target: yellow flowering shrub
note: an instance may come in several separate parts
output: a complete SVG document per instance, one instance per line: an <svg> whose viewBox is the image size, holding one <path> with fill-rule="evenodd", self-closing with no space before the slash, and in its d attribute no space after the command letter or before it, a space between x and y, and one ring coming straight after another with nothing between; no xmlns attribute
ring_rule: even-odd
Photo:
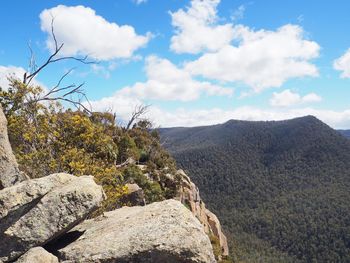
<svg viewBox="0 0 350 263"><path fill-rule="evenodd" d="M79 111L66 110L58 103L43 104L27 99L38 97L43 90L39 87L26 86L19 81L13 79L9 90L0 90L0 102L8 121L9 138L21 170L32 178L40 177L59 172L64 172L76 175L93 175L97 183L101 184L105 191L107 198L99 212L113 209L120 206L120 198L127 193L126 182L138 182L144 189L147 201L151 202L164 199L169 194L169 189L163 189L161 183L155 182L148 182L137 168L118 168L119 165L130 157L147 165L149 174L155 174L153 171L167 167L167 171L174 169L175 163L165 151L161 148L157 134L149 131L148 125L143 121L136 125L130 131L116 125L115 115L105 112L98 112L90 113Z"/></svg>

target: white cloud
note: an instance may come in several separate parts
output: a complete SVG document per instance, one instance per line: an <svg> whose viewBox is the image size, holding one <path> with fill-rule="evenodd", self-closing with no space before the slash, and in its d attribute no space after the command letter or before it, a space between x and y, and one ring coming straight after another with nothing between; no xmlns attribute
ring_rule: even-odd
<svg viewBox="0 0 350 263"><path fill-rule="evenodd" d="M245 9L246 9L244 5L240 5L236 10L235 9L231 16L231 20L236 21L242 19L244 16Z"/></svg>
<svg viewBox="0 0 350 263"><path fill-rule="evenodd" d="M143 105L143 102L139 99L121 95L116 93L114 96L102 98L101 100L91 101L89 101L89 103L86 102L83 104L89 108L91 107L93 111L107 111L111 112L116 113L117 121L122 124L128 121L131 116L132 113L136 106L141 105Z"/></svg>
<svg viewBox="0 0 350 263"><path fill-rule="evenodd" d="M148 1L146 0L133 0L134 3L138 5L143 4L141 3L145 3Z"/></svg>
<svg viewBox="0 0 350 263"><path fill-rule="evenodd" d="M312 115L323 121L334 128L350 128L350 109L342 111L323 110L319 110L311 108L285 109L286 110L276 109L263 109L252 107L240 107L232 110L225 110L217 108L210 109L194 110L178 109L173 112L164 111L158 108L151 108L151 109L148 115L153 122L165 127L172 127L181 126L188 127L206 125L211 125L225 122L232 119L241 120L256 121L285 120L308 115Z"/></svg>
<svg viewBox="0 0 350 263"><path fill-rule="evenodd" d="M183 126L188 127L206 125L211 125L225 122L231 119L255 121L282 120L311 115L315 116L332 127L339 129L350 128L350 109L341 111L337 111L322 109L316 109L308 107L296 108L263 109L254 107L241 107L234 109L226 110L218 108L189 110L183 108L179 108L174 111L167 111L155 106L151 106L146 116L154 123L163 127L170 127ZM130 117L132 112L136 105L142 104L142 101L137 99L123 96L120 94L115 94L115 96L104 98L98 101L91 101L93 110L110 110L117 113L118 120L124 124Z"/></svg>
<svg viewBox="0 0 350 263"><path fill-rule="evenodd" d="M171 49L178 53L198 53L202 51L215 51L230 43L233 37L233 31L232 24L219 25L216 20L218 20L216 7L220 2L220 0L192 0L190 6L185 10L181 9L173 13L170 13L172 18L172 24L176 29L176 33L171 39Z"/></svg>
<svg viewBox="0 0 350 263"><path fill-rule="evenodd" d="M292 92L292 91L288 89L278 93L279 92L274 92L271 99L270 100L270 104L271 106L280 107L286 107L304 103L320 102L322 99L320 96L314 93L310 93L304 96L302 96L297 93Z"/></svg>
<svg viewBox="0 0 350 263"><path fill-rule="evenodd" d="M155 56L151 56L146 59L146 73L148 80L145 82L138 82L132 86L123 88L116 93L120 95L142 99L169 100L191 101L199 98L204 93L208 95L225 96L231 96L234 91L230 88L225 88L206 81L200 81L193 79L189 73L178 67L166 59L163 59Z"/></svg>
<svg viewBox="0 0 350 263"><path fill-rule="evenodd" d="M11 76L16 78L23 79L24 73L26 72L23 68L19 67L11 66L0 66L0 87L5 90L7 90L9 86L9 84L8 77L12 77Z"/></svg>
<svg viewBox="0 0 350 263"><path fill-rule="evenodd" d="M318 95L314 93L310 93L302 97L302 102L305 103L309 103L318 102L322 101L322 97L321 97Z"/></svg>
<svg viewBox="0 0 350 263"><path fill-rule="evenodd" d="M291 78L304 77L309 76L313 77L318 76L318 68L309 61L319 56L320 47L316 42L305 39L303 30L300 26L288 24L281 27L275 31L271 31L263 30L255 31L245 26L239 25L234 28L235 35L235 40L239 41L237 45L227 45L214 53L208 53L203 55L197 60L187 63L185 69L195 75L200 75L206 78L229 82L241 82L251 87L255 93L270 87L279 87L286 81Z"/></svg>
<svg viewBox="0 0 350 263"><path fill-rule="evenodd" d="M24 75L26 71L26 70L21 67L11 66L1 66L0 64L0 87L5 90L7 90L9 87L9 83L8 79L9 77L13 77L19 79L19 80L23 80ZM32 82L33 85L37 85L42 87L45 91L47 89L44 85L35 79Z"/></svg>
<svg viewBox="0 0 350 263"><path fill-rule="evenodd" d="M50 50L54 50L54 42L51 33L51 25L52 17L54 17L54 30L56 37L59 42L64 44L61 55L65 56L82 55L88 55L93 58L99 60L109 60L119 58L130 58L136 50L144 46L151 39L151 33L144 36L137 34L132 26L126 25L119 26L115 23L108 22L102 17L96 14L94 10L90 8L82 6L75 6L71 7L62 5L59 5L53 8L43 10L40 15L41 25L41 29L48 34L47 45Z"/></svg>
<svg viewBox="0 0 350 263"><path fill-rule="evenodd" d="M343 55L334 61L333 65L334 69L339 70L337 71L342 71L341 76L343 78L350 78L350 49L348 49Z"/></svg>
<svg viewBox="0 0 350 263"><path fill-rule="evenodd" d="M191 110L179 109L173 112L162 111L159 108L151 109L149 116L152 120L163 127L188 126L188 127L195 126L216 124L225 122L231 119L257 121L280 120L289 119L308 115L312 115L334 128L341 129L350 127L350 109L342 111L321 110L310 108L286 109L287 110L275 109L262 109L251 107L242 107L232 110L225 110L217 108L204 110Z"/></svg>
<svg viewBox="0 0 350 263"><path fill-rule="evenodd" d="M98 75L101 75L103 78L108 79L110 78L111 74L110 70L109 72L109 66L107 69L105 66L97 64L92 64L91 67L92 72Z"/></svg>

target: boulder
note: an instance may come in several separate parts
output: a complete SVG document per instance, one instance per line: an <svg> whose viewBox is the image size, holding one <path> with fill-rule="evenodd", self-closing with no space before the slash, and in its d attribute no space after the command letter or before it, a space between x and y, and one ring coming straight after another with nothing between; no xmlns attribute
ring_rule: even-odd
<svg viewBox="0 0 350 263"><path fill-rule="evenodd" d="M15 214L17 210L20 214L20 216L27 210L31 209L37 202L49 192L55 188L59 189L62 186L67 184L77 178L71 175L63 173L58 174L54 174L44 177L27 181L9 188L3 189L0 193L0 226L2 226L1 222L3 222L4 218L9 214ZM13 216L9 216L8 219L13 219Z"/></svg>
<svg viewBox="0 0 350 263"><path fill-rule="evenodd" d="M19 171L17 162L11 148L8 137L7 130L7 121L0 105L0 190L6 187L8 187L20 182L26 179L23 173Z"/></svg>
<svg viewBox="0 0 350 263"><path fill-rule="evenodd" d="M57 263L59 262L57 257L51 254L41 247L37 247L33 248L28 251L18 259L15 263Z"/></svg>
<svg viewBox="0 0 350 263"><path fill-rule="evenodd" d="M162 263L165 262L171 263L184 262L209 263L216 262L213 253L210 241L199 221L195 218L191 212L178 201L174 200L167 200L160 202L154 203L145 206L125 207L106 213L98 218L85 221L74 228L55 243L51 245L52 252L58 256L61 262L102 262L106 263L111 262L125 263L134 262Z"/></svg>
<svg viewBox="0 0 350 263"><path fill-rule="evenodd" d="M15 259L24 253L32 247L41 246L66 232L79 223L88 215L97 208L104 198L102 187L96 184L92 176L84 176L78 177L71 175L61 173L33 180L24 181L11 187L6 188L0 191L0 239L2 243L0 247L0 260L7 261Z"/></svg>

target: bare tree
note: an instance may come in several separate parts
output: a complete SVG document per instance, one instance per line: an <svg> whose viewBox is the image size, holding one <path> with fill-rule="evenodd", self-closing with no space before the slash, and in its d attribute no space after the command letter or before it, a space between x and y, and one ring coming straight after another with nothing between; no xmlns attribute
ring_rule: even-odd
<svg viewBox="0 0 350 263"><path fill-rule="evenodd" d="M140 117L146 113L147 113L148 109L149 109L150 105L137 105L134 110L128 123L125 129L128 130L132 127L133 123L137 120L141 118Z"/></svg>
<svg viewBox="0 0 350 263"><path fill-rule="evenodd" d="M30 102L51 101L64 101L68 102L72 104L79 109L82 108L87 111L90 112L90 111L82 102L83 99L89 102L82 88L85 83L77 84L79 85L73 84L61 87L63 81L74 69L69 69L60 79L57 84L44 94L41 96L31 100ZM54 43L54 50L51 55L47 58L45 62L39 66L36 63L34 52L29 44L30 54L29 71L24 74L22 82L26 85L30 85L33 80L37 75L51 64L59 61L68 60L74 60L84 64L95 64L95 61L89 61L87 56L82 57L68 56L60 56L60 53L64 45L64 43L59 44L56 38L54 31L54 18L52 18L51 23L51 33Z"/></svg>

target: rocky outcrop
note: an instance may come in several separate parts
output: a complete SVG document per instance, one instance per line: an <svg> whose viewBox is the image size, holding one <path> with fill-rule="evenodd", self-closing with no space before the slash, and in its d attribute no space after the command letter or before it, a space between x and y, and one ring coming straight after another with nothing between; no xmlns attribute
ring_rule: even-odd
<svg viewBox="0 0 350 263"><path fill-rule="evenodd" d="M221 249L221 255L219 255L219 260L223 256L229 256L229 251L226 237L223 232L221 226L220 222L216 216L205 207L205 203L201 200L198 188L182 170L178 170L177 174L177 178L180 178L180 190L179 188L177 199L187 206L203 225L206 233L209 235L214 235L219 241Z"/></svg>
<svg viewBox="0 0 350 263"><path fill-rule="evenodd" d="M57 263L59 262L57 257L51 254L41 247L37 247L33 248L28 251L18 259L15 263Z"/></svg>
<svg viewBox="0 0 350 263"><path fill-rule="evenodd" d="M0 247L0 260L7 261L14 259L33 247L42 245L66 232L79 223L88 215L97 208L104 198L102 187L97 185L94 181L92 176L86 176L76 177L72 175L64 174L55 174L43 178L32 180L22 182L14 186L6 188L0 191L0 200L1 204L0 213L0 239L2 243Z"/></svg>
<svg viewBox="0 0 350 263"><path fill-rule="evenodd" d="M229 254L227 239L223 232L220 222L216 215L206 208L205 204L202 200L200 196L198 187L193 183L183 170L179 170L175 172L171 172L167 169L162 171L158 171L151 176L147 172L147 165L136 165L140 169L149 180L154 181L158 181L163 188L177 189L175 194L172 198L179 201L189 208L192 213L193 213L203 226L205 231L209 237L213 238L219 242L220 249L218 249L219 253L216 257L220 260L227 257Z"/></svg>
<svg viewBox="0 0 350 263"><path fill-rule="evenodd" d="M125 207L109 212L98 218L86 221L74 228L56 244L65 243L64 239L71 239L70 235L78 237L76 240L62 248L58 248L54 253L58 255L62 262L117 262L121 263L134 262L164 262L173 263L182 262L211 263L215 261L209 238L204 232L203 227L190 211L184 207L181 203L175 200L167 200L140 207Z"/></svg>
<svg viewBox="0 0 350 263"><path fill-rule="evenodd" d="M139 206L137 205L143 206L146 204L144 192L142 188L140 188L136 183L132 184L129 183L125 185L127 188L127 192L121 199L121 203L126 205L129 206Z"/></svg>
<svg viewBox="0 0 350 263"><path fill-rule="evenodd" d="M12 151L11 146L9 142L7 131L7 121L0 105L0 190L6 187L12 186L13 185L26 179L26 177L19 171L17 163Z"/></svg>
<svg viewBox="0 0 350 263"><path fill-rule="evenodd" d="M222 253L221 256L227 256L229 255L229 251L228 246L227 239L222 230L220 222L216 215L207 209L205 209L206 219L208 223L210 231L216 238L218 238Z"/></svg>
<svg viewBox="0 0 350 263"><path fill-rule="evenodd" d="M181 262L212 263L216 262L208 235L204 232L204 227L189 210L176 200L169 200L144 206L126 207L109 212L97 218L84 221L86 217L100 205L105 196L101 186L96 185L92 176L82 176L78 177L63 173L55 174L37 179L28 180L20 173L9 143L7 135L6 120L0 108L0 262L36 263L79 262L113 262L128 263L135 262L174 263ZM130 204L144 205L144 195L142 189L135 184L128 184Z"/></svg>

